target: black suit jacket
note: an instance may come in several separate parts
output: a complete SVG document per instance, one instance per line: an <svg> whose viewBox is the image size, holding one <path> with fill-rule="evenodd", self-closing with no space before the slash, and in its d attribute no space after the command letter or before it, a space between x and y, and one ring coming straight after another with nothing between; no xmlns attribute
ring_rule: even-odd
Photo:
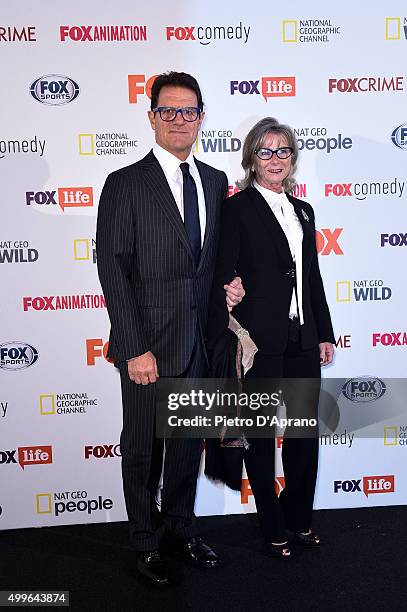
<svg viewBox="0 0 407 612"><path fill-rule="evenodd" d="M208 330L209 345L211 349L228 324L228 313L221 295L224 283L229 282L236 274L241 276L246 293L244 299L233 311L233 315L248 331L261 352L268 354L283 354L288 342L288 318L294 283L295 267L286 237L272 210L257 189L250 187L228 199L223 206L221 231ZM301 328L300 337L302 349L310 349L324 341L334 342L334 338L330 316L319 268L315 239L315 226L313 209L309 204L287 194L288 198L293 205L303 229L303 255L302 259L304 324Z"/></svg>
<svg viewBox="0 0 407 612"><path fill-rule="evenodd" d="M206 229L199 264L196 268L183 222L164 173L152 151L138 162L108 175L100 198L96 236L98 271L111 323L109 356L117 363L150 351L156 356L160 375L177 376L187 368L195 341L197 326L205 330L218 241L221 206L227 192L227 179L225 174L197 160L196 164L202 181L206 208Z"/></svg>

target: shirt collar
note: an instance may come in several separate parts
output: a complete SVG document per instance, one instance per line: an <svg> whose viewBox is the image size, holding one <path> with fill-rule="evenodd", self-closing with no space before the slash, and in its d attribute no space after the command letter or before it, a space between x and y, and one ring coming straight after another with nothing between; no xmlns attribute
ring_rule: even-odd
<svg viewBox="0 0 407 612"><path fill-rule="evenodd" d="M180 164L182 163L181 160L165 149L156 143L153 147L153 153L163 169L166 175L170 176L175 178L179 169ZM188 157L185 162L189 164L192 169L196 169L195 162L193 155L191 151Z"/></svg>
<svg viewBox="0 0 407 612"><path fill-rule="evenodd" d="M281 206L285 204L288 200L284 191L277 193L269 189L267 189L259 185L255 179L253 185L260 193L266 200L270 206L275 207L281 208Z"/></svg>

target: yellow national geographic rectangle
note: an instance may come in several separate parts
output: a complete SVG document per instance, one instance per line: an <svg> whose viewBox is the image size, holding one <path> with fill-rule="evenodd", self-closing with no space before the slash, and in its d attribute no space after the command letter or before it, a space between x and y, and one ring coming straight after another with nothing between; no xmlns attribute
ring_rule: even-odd
<svg viewBox="0 0 407 612"><path fill-rule="evenodd" d="M283 42L291 42L298 43L298 20L283 20L282 28Z"/></svg>
<svg viewBox="0 0 407 612"><path fill-rule="evenodd" d="M74 239L74 259L79 261L84 260L89 260L90 258L89 239Z"/></svg>
<svg viewBox="0 0 407 612"><path fill-rule="evenodd" d="M387 446L397 446L398 442L398 427L396 426L385 426L384 429L384 445Z"/></svg>
<svg viewBox="0 0 407 612"><path fill-rule="evenodd" d="M385 36L386 40L400 40L401 34L401 21L400 17L386 17L386 32Z"/></svg>
<svg viewBox="0 0 407 612"><path fill-rule="evenodd" d="M37 494L36 497L36 513L39 514L51 514L52 512L52 502L51 495L50 493L46 494L45 493L43 494Z"/></svg>
<svg viewBox="0 0 407 612"><path fill-rule="evenodd" d="M54 394L44 394L40 395L40 414L43 415L50 415L55 414L55 398Z"/></svg>
<svg viewBox="0 0 407 612"><path fill-rule="evenodd" d="M83 133L78 135L79 149L79 154L84 156L85 155L95 155L94 134L87 134Z"/></svg>
<svg viewBox="0 0 407 612"><path fill-rule="evenodd" d="M337 281L336 284L336 301L339 302L350 302L351 300L351 285L350 281Z"/></svg>

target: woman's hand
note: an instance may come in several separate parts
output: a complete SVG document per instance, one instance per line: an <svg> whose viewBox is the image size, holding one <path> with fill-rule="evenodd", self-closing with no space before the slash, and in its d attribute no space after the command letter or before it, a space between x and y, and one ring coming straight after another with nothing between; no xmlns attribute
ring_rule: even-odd
<svg viewBox="0 0 407 612"><path fill-rule="evenodd" d="M319 344L320 356L320 363L321 367L325 366L329 364L333 361L334 349L334 347L332 343L328 342L324 342Z"/></svg>
<svg viewBox="0 0 407 612"><path fill-rule="evenodd" d="M226 292L226 300L229 313L232 311L233 307L240 303L246 293L243 287L241 277L235 277L230 284L223 285Z"/></svg>

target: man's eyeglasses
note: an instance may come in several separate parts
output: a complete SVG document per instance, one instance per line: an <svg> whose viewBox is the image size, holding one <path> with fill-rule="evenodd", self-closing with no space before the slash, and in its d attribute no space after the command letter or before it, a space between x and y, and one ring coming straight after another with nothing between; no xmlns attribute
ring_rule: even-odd
<svg viewBox="0 0 407 612"><path fill-rule="evenodd" d="M182 108L168 107L159 107L152 109L153 113L159 112L161 120L168 122L175 120L178 113L180 113L184 120L188 122L193 122L197 120L200 115L201 111L198 107L186 107Z"/></svg>
<svg viewBox="0 0 407 612"><path fill-rule="evenodd" d="M275 152L278 158L282 159L286 159L291 156L293 152L293 148L289 147L282 147L275 150L269 148L265 148L255 149L255 153L259 159L264 160L268 160L272 158Z"/></svg>

